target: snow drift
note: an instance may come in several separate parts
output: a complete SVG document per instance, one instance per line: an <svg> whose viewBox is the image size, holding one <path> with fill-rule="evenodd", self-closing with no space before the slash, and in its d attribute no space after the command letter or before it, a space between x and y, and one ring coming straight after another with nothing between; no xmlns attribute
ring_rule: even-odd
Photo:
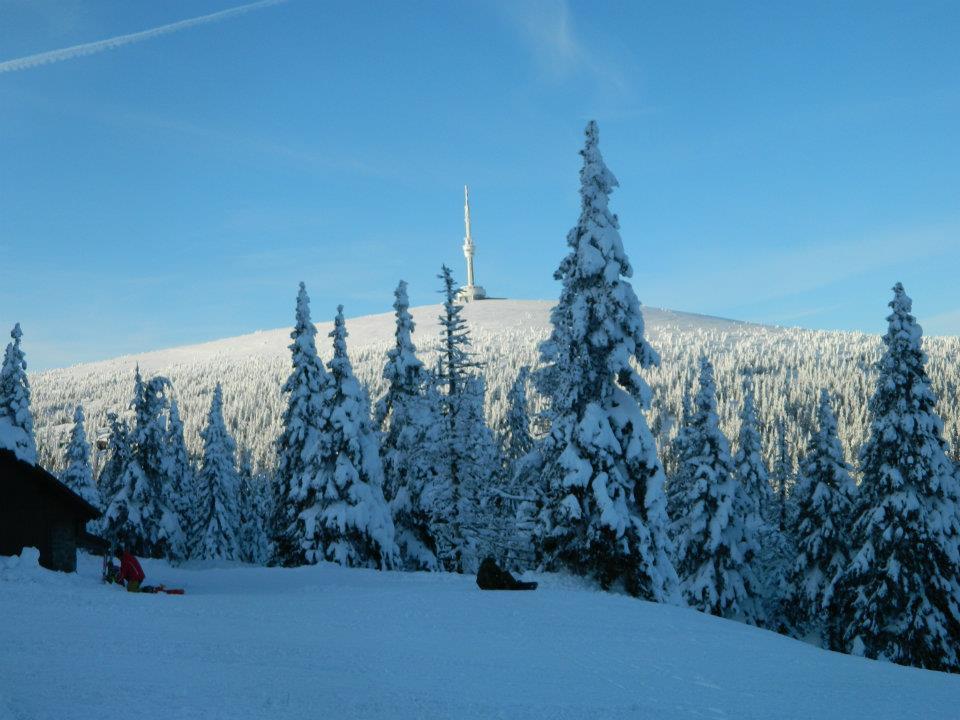
<svg viewBox="0 0 960 720"><path fill-rule="evenodd" d="M38 570L45 580L37 583L17 573L0 575L0 719L61 720L125 717L160 719L406 718L738 718L897 719L956 719L960 677L839 655L770 632L694 612L585 589L577 580L541 575L541 589L532 593L479 592L470 576L349 570L327 564L296 569L269 569L213 563L181 568L145 561L148 582L187 587L184 597L133 595L99 582L99 559L81 555L79 574L67 575Z"/></svg>

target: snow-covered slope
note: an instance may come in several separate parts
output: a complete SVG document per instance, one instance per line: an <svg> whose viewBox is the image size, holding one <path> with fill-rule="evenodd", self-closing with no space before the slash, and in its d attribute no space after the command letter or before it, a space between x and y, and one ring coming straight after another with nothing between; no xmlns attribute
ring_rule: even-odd
<svg viewBox="0 0 960 720"><path fill-rule="evenodd" d="M827 387L836 395L841 436L851 456L867 431L866 402L873 389L872 365L881 347L878 336L770 327L654 308L644 308L648 337L663 358L662 368L644 373L654 390L654 409L649 422L664 438L671 434L700 353L709 354L716 368L722 429L731 435L736 429L742 370L750 367L757 375L757 396L762 425L772 431L778 419L788 417L794 456L802 449L820 388ZM84 403L90 437L104 428L106 411L124 412L131 399L134 366L138 364L145 374L164 374L173 381L191 452L199 451L199 432L215 382L223 383L226 419L240 446L250 448L259 466L270 468L284 401L279 388L289 372L289 328L281 328L202 344L138 354L32 375L35 423L41 463L55 469L62 465L62 447L77 403ZM471 329L476 354L486 365L488 419L495 427L506 411L506 394L521 365L538 365L537 345L548 336L550 301L491 300L467 305L463 313ZM387 313L347 320L349 350L358 376L376 399L384 389L380 375L393 333L393 314ZM934 338L925 340L935 387L941 398L941 410L950 428L960 416L960 369L954 360L960 353L960 339ZM439 305L412 309L418 328L413 338L423 359L430 364L437 341ZM319 323L318 347L326 359L331 355L327 335L333 323ZM530 392L535 411L541 407L539 399ZM769 431L764 439L768 450L773 444ZM878 303L878 317L885 315L882 303ZM315 319L322 309L313 308Z"/></svg>
<svg viewBox="0 0 960 720"><path fill-rule="evenodd" d="M98 560L82 556L79 576L0 565L0 719L71 720L136 717L142 720L331 718L348 719L497 718L683 719L692 718L863 720L957 719L960 678L830 653L782 636L688 610L656 605L581 588L570 580L547 575L536 593L480 592L471 577L348 570L328 565L293 570L252 568L186 569L145 562L148 581L186 587L184 597L135 595L98 583Z"/></svg>
<svg viewBox="0 0 960 720"><path fill-rule="evenodd" d="M148 352L41 373L38 377L52 376L77 378L117 370L128 373L137 363L145 374L163 373L176 366L242 358L289 359L289 328L279 328L199 344ZM519 332L534 337L544 337L550 330L549 311L555 303L551 301L488 300L465 305L463 315L475 335L495 335ZM350 348L359 351L393 342L394 314L390 312L347 319ZM644 308L644 315L649 330L655 333L659 328L696 329L734 329L748 324L713 317L654 308ZM411 311L418 328L417 338L425 350L435 342L437 321L443 307L439 305L415 307ZM323 352L326 344L324 339L333 328L333 322L319 322L318 327L318 345ZM314 316L320 314L314 307Z"/></svg>
<svg viewBox="0 0 960 720"><path fill-rule="evenodd" d="M153 351L33 374L33 402L43 465L58 467L60 461L57 455L76 403L84 403L90 435L105 427L106 411L124 412L131 399L133 370L138 364L144 375L163 374L173 380L187 428L188 442L194 440L209 399L205 397L219 379L224 384L227 418L233 418L241 446L250 446L262 461L269 455L267 436L275 437L281 408L280 385L289 370L289 328L280 328L194 345ZM492 414L498 413L497 401L502 384L508 387L520 363L536 364L536 345L549 334L551 301L490 300L466 305L463 314L470 326L478 358L485 360ZM394 314L390 312L347 320L349 349L359 377L371 387L373 398L378 397L384 354L393 342ZM752 325L703 316L651 308L644 310L651 331L722 329L727 331ZM438 341L437 319L442 309L439 304L411 309L418 328L414 338L422 355L429 360ZM333 322L318 323L318 348L325 359L331 355L327 334L332 330Z"/></svg>

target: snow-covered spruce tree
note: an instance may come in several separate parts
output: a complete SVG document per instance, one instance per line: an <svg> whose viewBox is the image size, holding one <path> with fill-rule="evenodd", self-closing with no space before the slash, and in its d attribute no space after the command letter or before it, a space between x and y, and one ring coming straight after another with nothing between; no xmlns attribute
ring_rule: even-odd
<svg viewBox="0 0 960 720"><path fill-rule="evenodd" d="M441 329L441 339L439 349L438 377L446 386L446 392L449 397L456 397L463 391L466 380L482 364L476 361L470 351L471 343L468 326L462 315L463 306L456 302L457 286L451 270L448 266L442 265L441 272L437 277L442 280L443 286L440 291L444 298L442 314L438 317Z"/></svg>
<svg viewBox="0 0 960 720"><path fill-rule="evenodd" d="M396 322L394 346L387 351L387 360L381 376L387 383L387 390L376 405L376 422L384 434L381 444L384 472L384 492L386 500L391 501L399 488L405 485L412 452L416 454L416 448L407 443L408 425L418 418L408 416L408 411L420 396L423 388L423 364L417 357L412 338L415 324L410 314L406 282L401 280L394 293L395 299L393 306L395 310Z"/></svg>
<svg viewBox="0 0 960 720"><path fill-rule="evenodd" d="M747 372L743 381L743 404L740 415L741 424L738 439L738 447L733 461L734 473L746 502L743 521L747 537L754 539L758 549L753 565L758 584L757 590L762 599L767 624L777 630L785 630L786 626L781 622L782 600L787 591L786 572L792 559L785 536L776 522L770 520L776 513L778 503L771 487L769 474L762 457L762 444L755 404L752 376Z"/></svg>
<svg viewBox="0 0 960 720"><path fill-rule="evenodd" d="M12 450L18 458L32 464L37 463L37 452L33 428L33 419L30 404L30 387L26 372L27 364L20 346L22 333L19 323L16 323L10 334L12 339L6 347L2 367L0 367L0 448Z"/></svg>
<svg viewBox="0 0 960 720"><path fill-rule="evenodd" d="M292 372L282 388L288 400L282 418L282 431L276 442L277 470L274 482L273 511L270 526L274 563L292 566L318 562L322 557L311 535L308 539L301 512L316 505L322 492L319 479L323 471L322 457L331 453L331 443L329 427L331 380L317 353L315 337L316 329L310 318L309 298L305 284L301 281L297 298L295 327L291 333Z"/></svg>
<svg viewBox="0 0 960 720"><path fill-rule="evenodd" d="M773 493L767 506L767 511L760 525L758 534L760 549L757 573L761 579L767 619L766 623L769 628L785 634L797 634L799 630L791 626L788 620L788 609L785 605L790 589L787 577L796 559L796 552L788 530L792 513L788 489L794 486L792 460L786 438L785 424L781 421L778 425L777 455L772 474Z"/></svg>
<svg viewBox="0 0 960 720"><path fill-rule="evenodd" d="M960 567L957 481L942 436L943 423L936 411L936 401L925 367L926 358L921 346L922 330L911 313L912 302L898 282L894 291L875 394L870 401L871 433L860 454L861 481L856 504L851 563L837 577L830 603L830 641L833 649L929 669L960 672Z"/></svg>
<svg viewBox="0 0 960 720"><path fill-rule="evenodd" d="M678 431L668 446L665 453L669 460L665 465L670 471L666 474L665 491L668 518L674 519L687 511L683 505L686 496L690 489L691 481L688 471L690 467L686 461L691 448L690 441L694 432L692 421L694 414L691 402L692 389L688 388L683 395Z"/></svg>
<svg viewBox="0 0 960 720"><path fill-rule="evenodd" d="M146 478L140 465L136 449L136 431L124 420L111 413L108 417L112 426L108 449L109 458L101 473L101 484L106 508L100 522L104 537L114 545L127 548L138 555L152 555L153 548L148 538L147 524L149 512L143 512L141 507L151 495ZM143 402L144 384L137 365L134 380L134 398L129 407L135 408Z"/></svg>
<svg viewBox="0 0 960 720"><path fill-rule="evenodd" d="M206 426L201 432L203 443L203 457L195 483L194 527L191 533L193 544L190 554L192 558L211 560L240 560L238 492L239 482L236 466L236 446L224 423L222 388L218 382L214 389Z"/></svg>
<svg viewBox="0 0 960 720"><path fill-rule="evenodd" d="M505 561L510 536L514 527L513 513L510 507L496 501L500 496L494 490L503 490L501 467L502 463L494 436L484 417L485 383L482 375L476 374L466 378L462 391L458 399L459 406L454 416L452 443L454 457L456 461L459 492L459 505L457 512L470 551L462 554L464 572L476 572L483 557L493 556Z"/></svg>
<svg viewBox="0 0 960 720"><path fill-rule="evenodd" d="M775 459L772 479L773 489L775 493L774 501L770 506L768 521L779 529L781 533L785 533L789 524L790 514L788 488L793 484L793 464L787 440L785 423L781 420L778 424L777 431L777 454Z"/></svg>
<svg viewBox="0 0 960 720"><path fill-rule="evenodd" d="M148 556L180 559L186 556L185 534L178 514L171 501L169 448L166 441L168 401L167 394L172 387L168 379L158 376L143 382L138 367L135 373L135 396L133 405L136 421L133 433L134 456L146 480L139 496L144 546L142 553ZM136 472L130 479L136 483Z"/></svg>
<svg viewBox="0 0 960 720"><path fill-rule="evenodd" d="M470 340L468 327L461 315L463 307L456 302L457 287L450 268L443 264L439 277L443 283L441 292L444 296L443 311L439 318L441 332L436 379L446 389L441 408L444 421L444 445L442 449L442 466L446 487L436 489L435 496L446 498L436 506L442 513L435 517L435 525L439 531L436 537L438 544L438 559L445 570L459 573L470 572L477 563L476 535L472 532L474 515L470 501L475 497L473 488L466 486L472 476L462 465L470 461L462 455L468 450L469 437L465 435L466 424L457 417L468 402L464 400L469 380L480 365L469 352Z"/></svg>
<svg viewBox="0 0 960 720"><path fill-rule="evenodd" d="M87 441L84 426L84 414L81 404L75 408L74 423L66 450L65 464L66 468L60 476L60 480L78 495L95 507L101 508L101 498L94 480L90 462L90 446Z"/></svg>
<svg viewBox="0 0 960 720"><path fill-rule="evenodd" d="M184 534L176 512L169 504L167 469L169 465L165 440L166 426L166 392L170 384L165 378L157 377L144 382L138 368L135 374L135 391L132 406L135 412L136 425L128 434L130 453L125 457L121 447L110 461L123 461L122 466L115 464L110 473L119 472L115 480L111 478L108 482L115 483L103 497L109 497L102 522L107 539L126 546L138 555L158 558L162 557L178 559L185 556Z"/></svg>
<svg viewBox="0 0 960 720"><path fill-rule="evenodd" d="M822 389L817 413L818 427L810 439L806 452L799 463L797 480L792 495L795 512L795 520L791 529L798 556L788 574L789 595L784 605L788 623L801 637L813 631L822 632L824 599L827 595L834 577L846 568L849 560L849 529L856 487L845 459L838 435L837 422L831 407L829 393Z"/></svg>
<svg viewBox="0 0 960 720"><path fill-rule="evenodd" d="M735 475L745 493L754 513L761 518L769 518L774 504L774 499L767 467L762 456L762 443L754 400L752 376L748 373L743 380L743 404L740 416L741 423L738 439L738 448L733 460Z"/></svg>
<svg viewBox="0 0 960 720"><path fill-rule="evenodd" d="M267 520L270 516L269 509L268 485L264 476L254 473L251 453L248 448L240 452L238 497L240 560L253 564L263 564L269 560L270 550L267 534Z"/></svg>
<svg viewBox="0 0 960 720"><path fill-rule="evenodd" d="M535 444L530 432L530 417L528 412L527 385L530 375L529 365L522 365L507 395L508 408L502 424L499 443L503 472L503 478L499 487L493 487L486 498L486 517L490 517L495 545L494 556L507 568L520 568L529 565L530 539L534 526L532 521L539 512L540 488L536 479L540 471L538 459L532 458Z"/></svg>
<svg viewBox="0 0 960 720"><path fill-rule="evenodd" d="M534 442L530 432L530 419L528 411L527 394L527 384L530 374L530 368L525 365L520 368L507 396L508 402L508 409L504 422L504 431L501 440L505 462L510 466L532 449Z"/></svg>
<svg viewBox="0 0 960 720"><path fill-rule="evenodd" d="M424 365L416 355L416 350L412 340L415 324L409 310L409 302L406 282L401 280L394 292L395 300L393 304L396 320L393 346L387 352L387 360L381 376L387 383L387 391L377 404L376 414L378 424L389 433L388 418L394 410L395 405L422 393Z"/></svg>
<svg viewBox="0 0 960 720"><path fill-rule="evenodd" d="M341 304L337 311L332 337L334 353L328 365L331 380L330 415L330 451L323 459L319 490L314 505L301 511L300 518L305 530L305 537L315 549L309 552L307 559L313 562L324 559L347 566L388 569L398 565L399 557L391 514L383 494L383 471L379 453L378 437L370 417L370 404L366 391L354 376L346 345L347 332Z"/></svg>
<svg viewBox="0 0 960 720"><path fill-rule="evenodd" d="M694 400L693 414L689 426L688 447L684 460L689 486L680 506L684 511L673 519L673 533L677 543L677 568L688 605L707 613L758 625L763 619L759 583L754 573L753 564L760 550L754 528L749 525L753 512L751 504L733 474L728 441L719 429L712 364L704 356L701 360L699 388Z"/></svg>
<svg viewBox="0 0 960 720"><path fill-rule="evenodd" d="M608 196L618 183L600 155L596 122L588 123L580 179L581 213L576 226L566 235L570 252L562 261L554 276L563 283L559 303L551 310L552 333L540 350L545 366L535 376L536 385L551 402L551 430L543 445L544 505L540 513L535 543L545 567L594 577L604 589L620 583L629 594L657 601L672 601L676 596L676 574L671 561L663 487L664 475L643 413L650 403L650 390L631 364L632 359L643 369L659 364L659 356L646 341L640 303L627 279L633 273L619 234L617 217L608 210Z"/></svg>
<svg viewBox="0 0 960 720"><path fill-rule="evenodd" d="M113 499L120 489L120 480L128 463L132 456L132 448L130 442L130 432L127 423L115 414L111 412L106 415L109 428L107 446L106 459L97 478L97 486L104 507L109 507ZM99 525L104 526L103 518Z"/></svg>
<svg viewBox="0 0 960 720"><path fill-rule="evenodd" d="M383 434L381 449L384 472L384 492L391 509L398 544L404 567L413 570L438 570L437 543L434 534L434 513L436 508L431 501L434 485L441 472L437 460L439 412L427 403L425 393L427 377L422 363L417 357L412 338L415 326L410 314L406 282L401 281L395 291L394 307L396 316L395 344L387 353L387 360L382 376L387 383L387 391L377 404L377 422Z"/></svg>
<svg viewBox="0 0 960 720"><path fill-rule="evenodd" d="M179 413L179 407L176 400L171 399L165 434L166 451L165 456L166 465L165 469L166 481L164 488L165 501L176 513L184 533L185 547L189 550L194 544L194 539L190 534L195 526L193 511L196 503L195 496L194 469L187 450L184 434L184 426Z"/></svg>

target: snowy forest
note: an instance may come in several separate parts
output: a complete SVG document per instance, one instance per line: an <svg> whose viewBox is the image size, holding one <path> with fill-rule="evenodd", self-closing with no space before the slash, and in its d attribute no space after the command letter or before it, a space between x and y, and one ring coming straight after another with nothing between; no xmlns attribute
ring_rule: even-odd
<svg viewBox="0 0 960 720"><path fill-rule="evenodd" d="M597 125L590 122L581 154L580 213L555 276L562 288L545 324L474 333L457 298L458 285L449 267L440 267L435 328L414 320L403 280L393 290L393 338L354 349L342 305L328 333L318 333L306 283L299 284L287 356L215 354L201 362L173 364L161 373L115 363L27 375L22 328L14 327L0 373L0 444L57 472L62 481L104 512L94 531L140 555L182 562L225 560L290 567L323 562L380 570L473 573L487 555L508 568L570 573L648 601L678 604L807 640L835 650L925 668L960 672L960 465L951 449L960 448L958 338L922 338L907 291L897 282L891 298L877 298L878 315L889 299L885 336L770 328L743 323L704 321L643 310L628 279L633 273L608 199L618 182L601 157ZM655 332L644 321L658 316Z"/></svg>

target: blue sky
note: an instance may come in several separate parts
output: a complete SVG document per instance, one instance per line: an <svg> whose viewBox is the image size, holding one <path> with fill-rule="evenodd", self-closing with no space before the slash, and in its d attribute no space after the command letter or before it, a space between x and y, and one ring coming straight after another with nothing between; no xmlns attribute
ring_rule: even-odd
<svg viewBox="0 0 960 720"><path fill-rule="evenodd" d="M95 53L37 66L3 62L158 27L243 5L221 1L0 0L0 316L3 330L20 320L34 370L291 324L297 281L307 281L316 320L331 318L339 301L351 316L388 311L397 279L407 279L414 304L436 302L438 265L450 262L462 279L462 184L471 185L478 280L495 296L554 299L559 289L551 277L578 212L577 179L583 126L590 117L600 122L602 151L622 186L612 199L635 270L636 291L645 304L756 321L830 329L882 330L890 286L902 279L928 332L960 333L960 50L960 5L954 2L656 3L626 2L281 2Z"/></svg>

